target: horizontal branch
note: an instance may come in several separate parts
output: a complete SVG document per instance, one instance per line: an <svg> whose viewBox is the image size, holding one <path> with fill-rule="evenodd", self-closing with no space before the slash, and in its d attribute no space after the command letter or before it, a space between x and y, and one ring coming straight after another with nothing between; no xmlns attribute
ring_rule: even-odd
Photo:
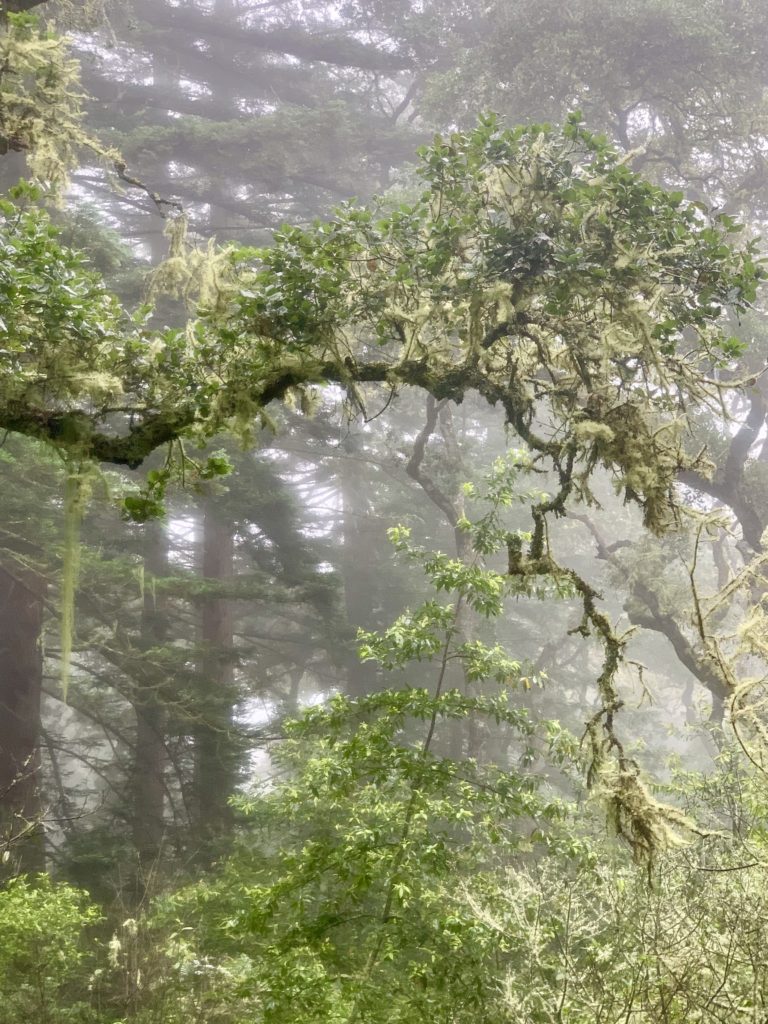
<svg viewBox="0 0 768 1024"><path fill-rule="evenodd" d="M560 451L558 443L545 441L532 433L526 420L525 410L517 401L513 390L495 383L473 364L467 363L441 368L430 367L424 360L411 360L395 363L382 362L358 363L348 357L344 362L308 362L301 367L277 370L251 391L249 397L256 411L283 397L290 389L312 384L353 384L380 383L395 388L408 385L421 388L438 400L449 399L460 403L467 392L475 390L492 405L502 405L508 421L528 444L539 452L557 458ZM50 442L62 448L76 451L82 457L135 469L156 449L179 438L195 426L205 427L206 422L192 403L172 410L149 412L138 407L130 417L132 421L125 435L98 425L103 415L80 410L52 411L26 405L15 404L0 410L0 429Z"/></svg>

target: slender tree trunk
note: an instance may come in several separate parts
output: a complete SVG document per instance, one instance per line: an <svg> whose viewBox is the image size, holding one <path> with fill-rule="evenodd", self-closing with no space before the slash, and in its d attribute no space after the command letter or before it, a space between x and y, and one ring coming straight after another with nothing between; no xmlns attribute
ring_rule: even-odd
<svg viewBox="0 0 768 1024"><path fill-rule="evenodd" d="M406 468L408 475L417 482L453 530L456 558L467 566L473 561L474 555L469 535L458 526L464 515L463 491L449 492L424 469L423 461L427 445L438 427L443 440L448 460L454 476L461 477L462 459L450 405L445 399L438 403L429 395L426 401L426 422L415 443L413 453ZM481 740L474 715L465 720L458 719L451 723L448 747L451 757L460 761L465 755L475 757L479 752ZM474 639L477 615L464 600L459 605L456 612L454 641L458 646ZM469 678L463 661L460 673L464 691L468 696L477 688Z"/></svg>
<svg viewBox="0 0 768 1024"><path fill-rule="evenodd" d="M347 692L355 698L377 691L377 670L374 662L361 662L358 656L355 635L358 628L372 629L373 619L375 582L371 568L371 546L373 539L369 518L370 508L365 496L365 482L361 478L359 461L353 458L343 458L340 467L340 477L343 511L343 546L341 565L343 574L346 617L350 630L345 661L347 666ZM359 442L351 435L346 442L347 451L352 454Z"/></svg>
<svg viewBox="0 0 768 1024"><path fill-rule="evenodd" d="M234 707L236 700L233 655L233 631L231 602L214 592L203 599L201 619L201 665L202 685L199 703L200 722L195 731L195 787L199 834L203 859L208 859L215 851L215 844L231 826L232 816L228 801L237 782L239 755L239 747L234 732ZM215 583L226 584L233 576L234 546L232 528L218 514L214 503L211 499L204 501L202 567L202 577Z"/></svg>
<svg viewBox="0 0 768 1024"><path fill-rule="evenodd" d="M21 569L17 566L0 566L0 850L11 848L14 862L29 870L42 870L44 866L43 834L39 823L41 814L39 753L42 681L42 656L41 641L44 588L43 579L32 570Z"/></svg>
<svg viewBox="0 0 768 1024"><path fill-rule="evenodd" d="M137 681L134 708L136 719L136 742L133 784L133 837L139 865L138 898L145 894L150 874L160 858L165 824L165 770L166 762L165 739L166 712L159 690L162 681L148 656L142 678ZM155 580L166 576L168 571L167 539L162 524L156 520L146 523L144 538L144 596L141 623L141 646L146 653L162 645L167 638L167 599L155 586Z"/></svg>

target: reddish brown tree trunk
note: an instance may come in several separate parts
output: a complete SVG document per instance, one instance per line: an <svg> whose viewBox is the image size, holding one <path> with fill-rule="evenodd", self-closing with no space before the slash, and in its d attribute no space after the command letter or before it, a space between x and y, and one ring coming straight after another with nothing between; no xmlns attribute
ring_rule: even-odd
<svg viewBox="0 0 768 1024"><path fill-rule="evenodd" d="M42 630L44 583L34 571L0 565L0 845L9 846L25 868L43 868L42 832L39 826L40 810L40 763L39 750L42 680L42 653L40 639Z"/></svg>

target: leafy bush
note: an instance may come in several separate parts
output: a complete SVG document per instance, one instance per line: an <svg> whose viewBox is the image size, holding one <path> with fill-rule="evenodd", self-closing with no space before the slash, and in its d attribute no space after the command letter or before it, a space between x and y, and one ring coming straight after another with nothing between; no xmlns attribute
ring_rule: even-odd
<svg viewBox="0 0 768 1024"><path fill-rule="evenodd" d="M91 904L86 893L65 884L57 884L42 874L33 878L20 877L9 881L0 894L0 1024L19 1024L24 1021L39 1024L65 1024L95 1020L88 1005L88 982L96 948L88 931L101 917L99 910Z"/></svg>

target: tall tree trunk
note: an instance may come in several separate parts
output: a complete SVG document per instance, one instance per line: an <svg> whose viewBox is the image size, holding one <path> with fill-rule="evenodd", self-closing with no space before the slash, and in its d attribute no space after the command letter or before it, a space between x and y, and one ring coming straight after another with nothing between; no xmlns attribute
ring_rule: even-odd
<svg viewBox="0 0 768 1024"><path fill-rule="evenodd" d="M349 457L340 460L340 478L343 513L343 549L340 561L343 575L346 618L350 628L346 654L347 676L347 692L355 698L377 691L377 671L375 662L361 662L358 656L355 635L358 628L372 629L373 623L375 574L371 571L371 545L373 541L371 525L369 521L370 509L365 494L365 482L361 477L359 460ZM359 449L359 441L351 434L344 444L349 456Z"/></svg>
<svg viewBox="0 0 768 1024"><path fill-rule="evenodd" d="M42 683L42 657L41 640L44 588L43 579L32 570L6 565L0 567L0 850L10 849L15 863L28 870L42 870L44 866L43 834L40 824L41 809L40 788L40 755L39 751Z"/></svg>
<svg viewBox="0 0 768 1024"><path fill-rule="evenodd" d="M136 718L136 742L133 781L133 838L138 860L139 874L137 892L139 898L144 896L152 871L160 858L165 824L165 767L166 763L165 736L166 711L158 689L163 679L148 656L141 678L137 679L134 706ZM162 523L150 520L145 526L144 541L144 595L141 622L141 646L146 653L162 645L167 637L167 597L155 588L154 581L168 574L167 538Z"/></svg>
<svg viewBox="0 0 768 1024"><path fill-rule="evenodd" d="M234 734L234 706L236 702L233 649L232 603L214 591L203 599L200 636L202 646L201 669L202 683L198 709L200 722L195 731L195 787L201 858L205 860L216 854L216 842L223 837L231 825L232 816L228 801L237 782L239 755L239 745ZM212 498L204 500L202 557L202 574L205 579L220 584L228 584L234 573L234 544L232 527L220 516Z"/></svg>

